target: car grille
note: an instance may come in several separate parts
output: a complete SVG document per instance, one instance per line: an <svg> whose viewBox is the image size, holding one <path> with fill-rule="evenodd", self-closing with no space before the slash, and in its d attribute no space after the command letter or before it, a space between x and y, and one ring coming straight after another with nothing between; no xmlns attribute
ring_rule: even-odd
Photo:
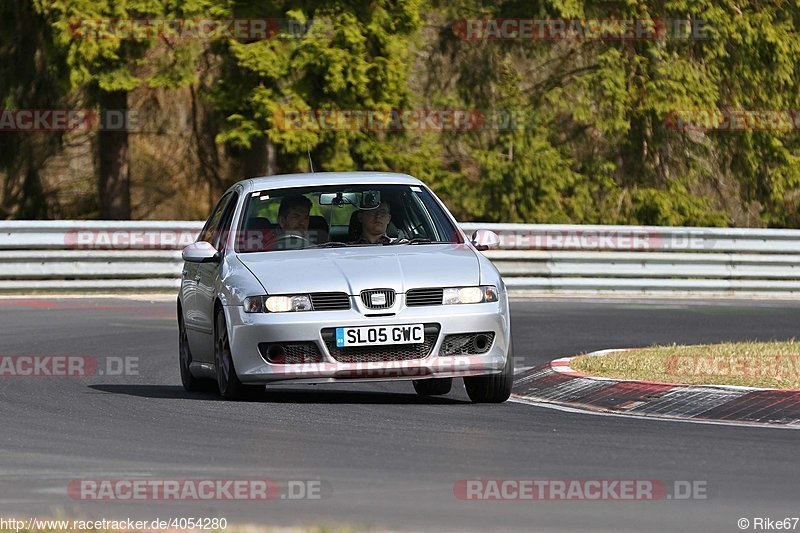
<svg viewBox="0 0 800 533"><path fill-rule="evenodd" d="M412 289L406 292L406 306L412 307L419 306L441 305L443 297L443 288L424 288L422 289Z"/></svg>
<svg viewBox="0 0 800 533"><path fill-rule="evenodd" d="M310 342L308 343L259 343L258 347L262 357L269 363L278 364L293 364L316 363L322 362L322 356L316 343Z"/></svg>
<svg viewBox="0 0 800 533"><path fill-rule="evenodd" d="M335 310L347 310L351 308L350 298L348 294L341 292L331 292L329 293L314 293L310 294L312 304L314 311Z"/></svg>
<svg viewBox="0 0 800 533"><path fill-rule="evenodd" d="M361 291L361 300L366 307L372 309L387 309L393 307L395 300L395 291L391 289L375 289L373 290L367 290ZM385 297L385 303L381 305L372 305L372 296L377 294L383 294Z"/></svg>
<svg viewBox="0 0 800 533"><path fill-rule="evenodd" d="M466 355L487 353L492 346L495 335L495 332L483 332L481 333L455 334L445 336L439 352L439 356ZM479 336L483 338L478 339ZM480 347L476 346L477 343Z"/></svg>
<svg viewBox="0 0 800 533"><path fill-rule="evenodd" d="M335 328L326 328L322 330L322 337L329 352L336 361L344 363L399 361L425 358L430 355L439 335L440 327L438 323L424 324L424 342L419 344L403 344L380 346L336 347Z"/></svg>

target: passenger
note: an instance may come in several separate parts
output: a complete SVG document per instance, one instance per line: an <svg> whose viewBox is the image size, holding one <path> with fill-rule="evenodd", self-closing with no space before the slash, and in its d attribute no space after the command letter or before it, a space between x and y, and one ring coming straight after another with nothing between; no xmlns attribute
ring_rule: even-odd
<svg viewBox="0 0 800 533"><path fill-rule="evenodd" d="M382 201L380 205L374 209L362 209L357 214L357 218L360 224L361 230L360 237L350 244L389 244L392 240L386 233L388 225L391 220L391 209L390 204L386 201Z"/></svg>

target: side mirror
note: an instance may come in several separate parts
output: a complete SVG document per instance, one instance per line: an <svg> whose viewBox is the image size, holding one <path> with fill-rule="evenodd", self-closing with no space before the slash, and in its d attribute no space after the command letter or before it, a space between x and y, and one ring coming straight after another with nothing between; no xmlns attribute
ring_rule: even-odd
<svg viewBox="0 0 800 533"><path fill-rule="evenodd" d="M474 232L471 238L472 244L480 251L484 251L496 246L500 243L500 239L498 235L492 231L488 230L480 229Z"/></svg>
<svg viewBox="0 0 800 533"><path fill-rule="evenodd" d="M219 254L212 244L204 241L198 241L184 248L182 255L183 260L185 261L197 263L204 263L213 262L218 260Z"/></svg>

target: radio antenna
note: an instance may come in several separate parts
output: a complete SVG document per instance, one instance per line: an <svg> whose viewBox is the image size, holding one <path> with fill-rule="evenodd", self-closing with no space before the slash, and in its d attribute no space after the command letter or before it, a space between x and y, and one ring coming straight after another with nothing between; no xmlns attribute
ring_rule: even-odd
<svg viewBox="0 0 800 533"><path fill-rule="evenodd" d="M309 161L310 173L314 173L313 161L312 161L308 139L306 139L307 150L308 160Z"/></svg>

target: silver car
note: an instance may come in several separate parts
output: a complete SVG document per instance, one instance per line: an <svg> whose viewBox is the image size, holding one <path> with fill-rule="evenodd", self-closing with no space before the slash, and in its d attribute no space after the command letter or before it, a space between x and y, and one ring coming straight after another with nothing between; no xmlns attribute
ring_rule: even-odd
<svg viewBox="0 0 800 533"><path fill-rule="evenodd" d="M196 241L183 251L184 266L177 306L180 335L180 374L186 391L200 390L214 381L222 398L239 399L250 387L279 382L316 383L410 380L419 395L447 395L455 377L463 378L469 398L475 402L503 402L509 397L514 373L507 290L495 266L479 252L498 242L497 235L480 229L469 240L440 200L420 180L404 174L370 172L288 174L244 180L231 187L218 202Z"/></svg>

